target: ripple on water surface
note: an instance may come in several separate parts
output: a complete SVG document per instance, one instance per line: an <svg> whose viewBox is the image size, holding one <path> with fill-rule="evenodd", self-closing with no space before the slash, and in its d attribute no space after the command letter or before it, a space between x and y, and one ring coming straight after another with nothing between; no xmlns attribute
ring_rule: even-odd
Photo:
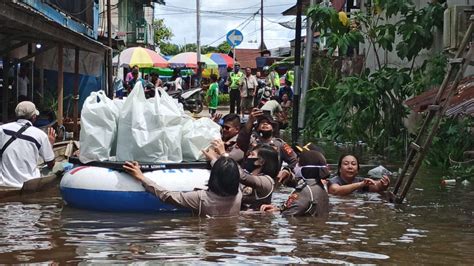
<svg viewBox="0 0 474 266"><path fill-rule="evenodd" d="M63 206L61 199L56 197L37 199L35 204L30 201L2 202L0 208L0 263L77 263L81 262L98 263L126 263L134 261L141 261L242 263L320 263L337 264L360 263L394 263L405 264L412 263L413 258L406 253L407 248L417 254L417 262L430 264L459 263L471 263L474 259L470 247L474 241L473 208L474 195L472 187L455 187L445 190L436 185L422 183L415 185L424 191L412 191L406 205L385 204L375 195L357 195L353 197L330 197L331 212L327 221L310 218L284 218L279 215L266 215L246 213L235 219L199 219L186 214L158 215L100 213L73 209ZM288 194L279 192L273 197L276 203L284 202Z"/></svg>

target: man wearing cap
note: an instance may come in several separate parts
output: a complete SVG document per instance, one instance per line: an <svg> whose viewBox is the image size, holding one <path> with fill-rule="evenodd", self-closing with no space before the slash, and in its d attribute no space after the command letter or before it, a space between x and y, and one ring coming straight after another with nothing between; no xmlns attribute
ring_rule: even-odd
<svg viewBox="0 0 474 266"><path fill-rule="evenodd" d="M5 124L0 126L0 186L14 187L21 188L23 183L31 179L40 177L40 172L37 165L40 156L47 164L50 169L54 166L54 153L52 147L55 140L55 131L51 128L48 129L48 134L33 126L33 123L39 114L39 112L31 101L23 101L18 104L15 110L18 121Z"/></svg>
<svg viewBox="0 0 474 266"><path fill-rule="evenodd" d="M286 162L289 166L282 169L277 176L277 180L283 180L292 175L292 169L297 165L297 155L290 146L282 139L274 137L274 132L278 130L278 123L273 120L271 116L264 114L262 110L254 108L250 114L247 122L243 128L241 129L237 138L237 145L243 152L247 152L251 146L255 146L261 143L265 143L274 147L279 153L280 160ZM256 122L255 128L256 134L252 134L252 130L254 127L254 122Z"/></svg>

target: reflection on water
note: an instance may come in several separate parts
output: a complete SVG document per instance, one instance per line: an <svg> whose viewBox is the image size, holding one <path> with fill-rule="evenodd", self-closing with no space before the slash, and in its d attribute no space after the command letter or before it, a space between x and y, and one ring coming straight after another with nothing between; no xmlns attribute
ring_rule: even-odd
<svg viewBox="0 0 474 266"><path fill-rule="evenodd" d="M410 192L407 204L395 205L384 202L376 195L361 195L343 198L330 197L331 211L328 220L316 220L312 218L283 218L278 215L266 215L246 213L237 218L201 219L190 217L185 214L169 215L120 214L92 212L63 207L60 197L45 197L12 202L0 203L0 263L37 262L53 263L102 262L112 263L136 261L200 262L241 263L327 263L335 264L350 263L432 263L440 264L471 263L474 258L472 247L474 240L473 217L474 190L472 186L457 185L449 188L440 188L437 178L427 173L425 177L419 177L414 185L416 189ZM276 202L283 202L289 189L275 194Z"/></svg>

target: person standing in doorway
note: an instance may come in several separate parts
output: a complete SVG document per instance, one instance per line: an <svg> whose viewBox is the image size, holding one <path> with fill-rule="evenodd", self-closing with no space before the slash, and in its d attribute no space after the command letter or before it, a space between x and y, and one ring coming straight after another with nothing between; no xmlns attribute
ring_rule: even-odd
<svg viewBox="0 0 474 266"><path fill-rule="evenodd" d="M254 99L258 84L256 77L252 74L251 69L252 68L248 67L245 70L245 77L243 77L240 81L240 88L241 106L242 118L244 114L250 114L250 113L254 106Z"/></svg>
<svg viewBox="0 0 474 266"><path fill-rule="evenodd" d="M239 90L240 86L239 81L243 78L244 74L240 71L240 65L236 62L234 66L234 71L230 73L228 82L229 82L230 109L230 113L235 113L239 114L240 112L240 107L241 109L240 103L241 99L240 98L240 92Z"/></svg>
<svg viewBox="0 0 474 266"><path fill-rule="evenodd" d="M19 73L17 82L18 98L18 102L24 101L28 99L28 86L30 83L30 82L27 76L27 69L26 71L25 67L21 67Z"/></svg>

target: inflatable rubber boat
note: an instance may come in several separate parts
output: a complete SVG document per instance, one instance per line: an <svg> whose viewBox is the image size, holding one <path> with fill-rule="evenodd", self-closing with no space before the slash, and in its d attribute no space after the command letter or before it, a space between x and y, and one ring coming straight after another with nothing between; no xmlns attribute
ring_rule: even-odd
<svg viewBox="0 0 474 266"><path fill-rule="evenodd" d="M66 204L72 207L90 210L116 212L166 212L185 211L174 206L161 202L159 198L146 191L139 181L135 180L132 176L121 170L121 163L114 162L107 165L110 167L103 167L93 166L89 164L78 166L63 175L60 185L60 189L62 197ZM206 163L190 164L163 164L141 165L142 170L146 176L154 181L159 185L171 191L180 191L182 192L191 191L197 188L206 188L210 172ZM105 164L97 162L96 165Z"/></svg>

